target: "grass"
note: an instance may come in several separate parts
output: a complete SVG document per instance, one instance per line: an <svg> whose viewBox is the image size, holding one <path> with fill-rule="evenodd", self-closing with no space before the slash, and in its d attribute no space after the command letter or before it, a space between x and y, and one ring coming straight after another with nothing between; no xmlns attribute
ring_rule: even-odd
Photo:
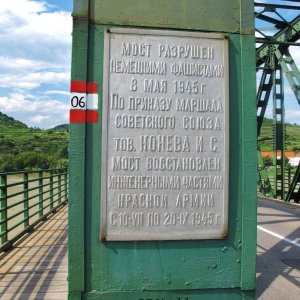
<svg viewBox="0 0 300 300"><path fill-rule="evenodd" d="M6 172L27 169L38 169L59 168L67 166L68 152L68 125L61 125L52 129L44 130L37 128L32 128L23 123L12 118L0 112L0 172Z"/></svg>
<svg viewBox="0 0 300 300"><path fill-rule="evenodd" d="M261 133L258 140L258 145L260 146L260 150L263 151L273 151L273 121L269 119L264 119L261 131ZM295 124L288 124L288 122L285 126L286 146L286 151L293 151L300 152L300 126Z"/></svg>

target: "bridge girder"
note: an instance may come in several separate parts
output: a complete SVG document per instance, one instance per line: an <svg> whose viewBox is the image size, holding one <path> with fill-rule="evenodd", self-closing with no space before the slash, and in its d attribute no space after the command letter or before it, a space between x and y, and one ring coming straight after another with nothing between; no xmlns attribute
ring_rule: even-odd
<svg viewBox="0 0 300 300"><path fill-rule="evenodd" d="M285 17L277 10L287 9L300 10L300 6L282 5L267 3L255 3L255 8L264 8L260 11L256 11L255 14L256 19L272 25L272 29L276 30L275 34L270 35L269 28L263 29L256 28L256 32L261 36L256 38L256 43L259 44L256 50L256 64L257 72L261 72L260 83L257 92L257 134L260 135L262 125L271 94L273 94L273 141L274 163L275 167L273 189L271 186L271 192L275 198L279 196L287 201L291 201L288 195L293 195L295 200L295 193L289 190L286 199L284 194L285 178L285 141L285 120L283 80L282 75L284 74L300 106L300 72L289 50L289 46L300 46L297 42L300 38L300 14L290 21L286 21ZM259 161L258 176L259 185L260 190L266 186L265 182L270 182L264 170L265 170L261 157ZM300 1L296 0L292 2L300 3ZM267 185L267 189L270 190L270 185ZM293 182L298 181L294 177ZM289 189L293 188L290 185Z"/></svg>

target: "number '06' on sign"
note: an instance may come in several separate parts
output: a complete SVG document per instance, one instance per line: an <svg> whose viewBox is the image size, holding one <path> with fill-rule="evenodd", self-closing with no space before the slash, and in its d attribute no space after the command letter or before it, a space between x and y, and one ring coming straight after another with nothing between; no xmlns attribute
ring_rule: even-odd
<svg viewBox="0 0 300 300"><path fill-rule="evenodd" d="M71 94L70 103L71 109L82 109L82 110L86 109L86 95L85 95L81 93L73 93Z"/></svg>

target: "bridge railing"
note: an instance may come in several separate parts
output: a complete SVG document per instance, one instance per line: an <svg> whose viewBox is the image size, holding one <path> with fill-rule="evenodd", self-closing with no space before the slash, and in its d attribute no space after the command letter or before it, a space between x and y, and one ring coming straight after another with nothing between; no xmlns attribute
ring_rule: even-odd
<svg viewBox="0 0 300 300"><path fill-rule="evenodd" d="M25 234L33 230L35 226L49 215L55 212L59 207L67 202L68 198L68 174L67 169L51 169L47 170L27 171L4 173L0 173L0 252L6 251L12 247L15 242Z"/></svg>

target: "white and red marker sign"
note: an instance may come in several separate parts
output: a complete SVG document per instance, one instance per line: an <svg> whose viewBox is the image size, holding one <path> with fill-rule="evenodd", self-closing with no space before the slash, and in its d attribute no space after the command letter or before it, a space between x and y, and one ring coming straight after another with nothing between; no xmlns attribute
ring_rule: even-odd
<svg viewBox="0 0 300 300"><path fill-rule="evenodd" d="M98 120L98 87L97 83L93 82L71 81L70 93L70 123L96 123Z"/></svg>

